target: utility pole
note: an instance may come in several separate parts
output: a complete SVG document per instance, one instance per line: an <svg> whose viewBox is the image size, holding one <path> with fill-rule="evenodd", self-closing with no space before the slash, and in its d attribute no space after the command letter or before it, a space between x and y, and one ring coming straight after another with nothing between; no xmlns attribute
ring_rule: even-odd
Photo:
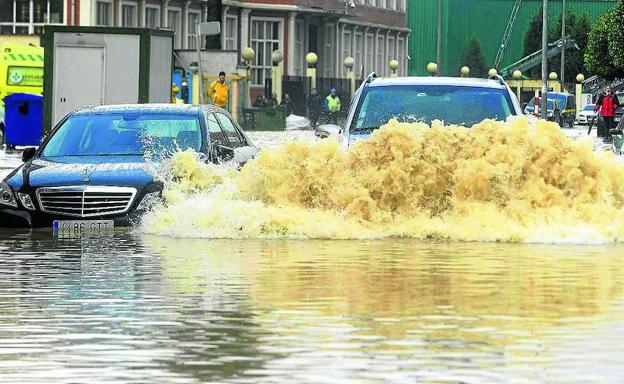
<svg viewBox="0 0 624 384"><path fill-rule="evenodd" d="M547 60L548 40L548 9L547 11L548 4L548 0L543 0L543 17L542 40L542 89L540 101L540 114L541 118L545 120L547 117L547 92L548 70Z"/></svg>
<svg viewBox="0 0 624 384"><path fill-rule="evenodd" d="M442 39L442 19L443 21L442 12L442 0L438 0L437 7L437 35L436 58L438 69L438 75L441 71L442 65L441 61Z"/></svg>
<svg viewBox="0 0 624 384"><path fill-rule="evenodd" d="M565 39L566 27L566 0L562 0L562 24L561 39ZM564 49L561 50L561 63L560 78L561 84L563 84L565 80L565 46L564 44Z"/></svg>

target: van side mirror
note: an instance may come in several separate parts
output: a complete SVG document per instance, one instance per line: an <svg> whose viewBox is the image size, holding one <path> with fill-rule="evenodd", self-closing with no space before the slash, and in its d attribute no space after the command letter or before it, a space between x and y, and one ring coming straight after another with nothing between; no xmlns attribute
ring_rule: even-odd
<svg viewBox="0 0 624 384"><path fill-rule="evenodd" d="M36 153L36 148L32 147L31 147L24 149L22 153L22 161L25 162L26 162L33 158Z"/></svg>

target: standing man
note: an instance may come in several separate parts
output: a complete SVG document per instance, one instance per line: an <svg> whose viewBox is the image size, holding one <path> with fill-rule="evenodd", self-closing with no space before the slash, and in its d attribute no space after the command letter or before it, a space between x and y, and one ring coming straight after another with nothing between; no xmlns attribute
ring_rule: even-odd
<svg viewBox="0 0 624 384"><path fill-rule="evenodd" d="M312 128L316 128L321 112L321 109L323 105L323 99L318 93L316 88L311 89L311 95L308 97L307 102L308 116L310 120Z"/></svg>
<svg viewBox="0 0 624 384"><path fill-rule="evenodd" d="M218 79L212 82L209 88L209 96L215 106L225 109L227 109L228 100L229 92L229 87L225 81L226 76L225 72L221 71Z"/></svg>
<svg viewBox="0 0 624 384"><path fill-rule="evenodd" d="M336 89L332 88L329 95L326 97L324 105L325 109L328 115L328 119L327 124L338 124L338 117L341 107L341 103L339 98L336 93Z"/></svg>
<svg viewBox="0 0 624 384"><path fill-rule="evenodd" d="M607 143L611 141L611 137L610 130L615 127L614 122L615 111L616 111L620 104L617 95L613 93L611 87L607 86L604 91L599 97L594 109L596 112L600 111L604 124L604 142ZM600 138L600 132L598 132L599 136Z"/></svg>

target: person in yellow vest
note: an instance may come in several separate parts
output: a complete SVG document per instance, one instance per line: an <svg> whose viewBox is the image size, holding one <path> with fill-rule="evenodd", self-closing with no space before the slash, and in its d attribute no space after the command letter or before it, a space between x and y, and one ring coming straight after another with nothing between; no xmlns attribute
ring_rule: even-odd
<svg viewBox="0 0 624 384"><path fill-rule="evenodd" d="M226 110L228 102L229 88L225 81L226 77L225 72L221 71L218 79L212 82L209 88L209 96L212 101L213 105L217 106Z"/></svg>
<svg viewBox="0 0 624 384"><path fill-rule="evenodd" d="M184 101L181 99L177 97L177 95L180 91L180 88L176 85L178 84L173 84L172 89L172 97L171 102L177 104L184 104Z"/></svg>
<svg viewBox="0 0 624 384"><path fill-rule="evenodd" d="M327 114L327 124L338 124L338 118L341 106L340 98L337 96L335 88L332 88L329 95L326 98L324 103L325 111Z"/></svg>

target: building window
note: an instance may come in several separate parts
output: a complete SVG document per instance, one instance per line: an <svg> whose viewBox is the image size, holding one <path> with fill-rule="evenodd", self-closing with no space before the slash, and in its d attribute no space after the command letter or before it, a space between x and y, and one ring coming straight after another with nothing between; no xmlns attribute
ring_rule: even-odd
<svg viewBox="0 0 624 384"><path fill-rule="evenodd" d="M197 50L197 25L199 22L200 17L200 13L194 12L188 12L187 17L187 49Z"/></svg>
<svg viewBox="0 0 624 384"><path fill-rule="evenodd" d="M398 72L400 76L405 74L405 40L401 38L400 37L397 41L398 49L397 56L397 60L399 63L399 68Z"/></svg>
<svg viewBox="0 0 624 384"><path fill-rule="evenodd" d="M295 31L294 36L295 40L294 47L294 65L295 75L304 76L304 58L305 54L304 49L304 23L301 21L296 21L295 26Z"/></svg>
<svg viewBox="0 0 624 384"><path fill-rule="evenodd" d="M0 0L0 34L14 33L27 34L39 33L44 24L63 24L63 0ZM30 16L32 10L32 19Z"/></svg>
<svg viewBox="0 0 624 384"><path fill-rule="evenodd" d="M386 66L384 65L385 53L385 40L384 36L379 35L381 36L377 36L377 49L376 47L377 55L376 70L379 74L384 75Z"/></svg>
<svg viewBox="0 0 624 384"><path fill-rule="evenodd" d="M367 34L366 37L366 53L365 72L366 76L374 71L374 35L372 34Z"/></svg>
<svg viewBox="0 0 624 384"><path fill-rule="evenodd" d="M397 0L386 0L386 5L388 10L396 10L396 4Z"/></svg>
<svg viewBox="0 0 624 384"><path fill-rule="evenodd" d="M106 1L96 1L96 26L112 26L112 4Z"/></svg>
<svg viewBox="0 0 624 384"><path fill-rule="evenodd" d="M361 76L362 69L363 63L363 54L362 56L363 48L363 37L361 33L356 33L355 36L354 59L355 64L354 69L356 76Z"/></svg>
<svg viewBox="0 0 624 384"><path fill-rule="evenodd" d="M397 11L401 12L405 12L406 10L406 0L397 0Z"/></svg>
<svg viewBox="0 0 624 384"><path fill-rule="evenodd" d="M136 14L137 14L135 5L127 4L121 4L121 21L122 27L137 27L136 20Z"/></svg>
<svg viewBox="0 0 624 384"><path fill-rule="evenodd" d="M386 0L376 0L376 6L380 8L385 8L386 4Z"/></svg>
<svg viewBox="0 0 624 384"><path fill-rule="evenodd" d="M159 28L160 24L159 19L159 8L155 7L146 7L145 10L145 27L150 28Z"/></svg>
<svg viewBox="0 0 624 384"><path fill-rule="evenodd" d="M238 26L238 20L236 16L226 16L225 25L225 39L224 50L238 50L238 40L237 36Z"/></svg>
<svg viewBox="0 0 624 384"><path fill-rule="evenodd" d="M325 24L324 43L323 58L324 66L324 71L323 73L324 77L332 77L335 62L334 55L335 50L334 25L332 24Z"/></svg>
<svg viewBox="0 0 624 384"><path fill-rule="evenodd" d="M181 31L181 25L180 21L181 17L181 11L177 10L169 9L167 13L168 28L174 32L174 49L180 49L182 40Z"/></svg>
<svg viewBox="0 0 624 384"><path fill-rule="evenodd" d="M271 77L271 73L272 61L271 56L273 51L280 49L280 30L281 26L279 21L260 20L256 19L252 21L251 47L257 53L252 64L252 85L265 85L266 79Z"/></svg>

